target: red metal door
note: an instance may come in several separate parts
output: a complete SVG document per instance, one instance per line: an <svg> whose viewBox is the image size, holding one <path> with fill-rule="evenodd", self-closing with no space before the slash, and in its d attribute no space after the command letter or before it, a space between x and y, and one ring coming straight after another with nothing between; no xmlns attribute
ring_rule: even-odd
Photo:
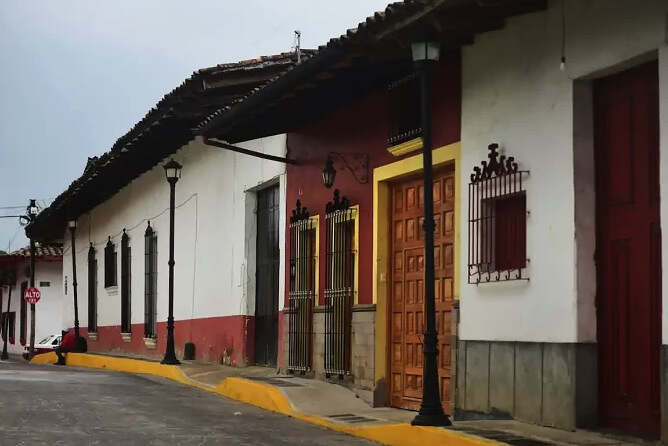
<svg viewBox="0 0 668 446"><path fill-rule="evenodd" d="M660 403L660 374L661 256L659 206L659 178L658 73L656 61L597 81L595 85L595 133L597 185L597 287L599 362L599 409L602 425L637 435L657 437L659 433Z"/></svg>

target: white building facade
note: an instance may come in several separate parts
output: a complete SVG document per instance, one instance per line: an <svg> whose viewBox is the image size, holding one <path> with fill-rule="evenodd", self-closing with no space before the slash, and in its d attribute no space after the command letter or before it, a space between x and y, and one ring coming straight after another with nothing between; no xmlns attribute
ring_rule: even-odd
<svg viewBox="0 0 668 446"><path fill-rule="evenodd" d="M251 363L277 365L279 312L284 288L284 219L278 217L285 214L285 166L286 138L284 134L235 141L235 147L222 140L204 140L193 131L202 120L228 107L298 61L294 52L200 69L166 96L105 154L90 159L84 171L26 230L40 240L62 240L65 254L61 272L65 283L77 284L78 319L81 332L88 338L88 350L159 358L165 355L169 306L170 187L163 167L171 158L182 165L180 180L175 184L174 233L174 286L173 305L175 349L177 356L236 365ZM68 297L61 312L66 327L75 326L74 296ZM76 279L72 267L76 257Z"/></svg>
<svg viewBox="0 0 668 446"><path fill-rule="evenodd" d="M660 238L659 222L668 220L668 208L665 201L668 165L668 49L666 31L668 4L661 1L625 2L550 1L545 11L508 19L505 29L483 34L462 50L462 167L471 169L487 159L489 143L498 143L502 154L515 157L520 170L530 171L523 186L526 198L526 265L522 272L528 280L504 281L467 285L466 253L462 256L459 337L457 364L457 407L464 411L507 414L525 421L565 428L603 426L652 437L667 432L665 361L668 327L665 311L667 294L660 264L668 246ZM461 228L469 226L472 202L462 196ZM459 190L466 194L471 180L465 170ZM461 247L468 247L471 230L462 232ZM610 228L624 228L620 234Z"/></svg>
<svg viewBox="0 0 668 446"><path fill-rule="evenodd" d="M8 340L7 353L17 355L25 353L30 345L31 325L31 305L23 301L23 294L30 284L30 256L28 247L0 257L0 269L4 272L11 272L14 281L8 281L1 289L2 319L8 321ZM67 286L63 281L62 270L62 247L38 246L36 250L35 265L35 286L40 290L41 296L40 301L35 304L35 345L50 335L59 335L67 326L61 317ZM4 330L2 339L4 343Z"/></svg>
<svg viewBox="0 0 668 446"><path fill-rule="evenodd" d="M205 145L198 138L175 153L173 158L183 166L181 179L176 183L174 312L176 349L180 358L186 341L194 343L196 358L212 361L224 360L237 365L254 362L253 338L255 309L256 210L258 192L276 188L280 197L284 196L284 165L275 161L263 160ZM161 162L130 183L111 198L77 219L76 236L77 273L80 325L88 335L88 348L92 351L123 351L152 356L164 355L168 309L169 214L169 188ZM146 258L145 234L149 224L157 241L156 316L157 325L154 337L145 336ZM239 144L245 148L281 157L285 151L285 136L276 136ZM121 291L123 279L129 282L131 328L129 332L121 327ZM117 282L105 287L105 248L109 240L114 247ZM122 276L122 235L127 233L129 250L129 274ZM73 301L68 299L63 308L63 317L69 327L74 325ZM62 275L68 283L72 281L72 259L69 253L64 257ZM92 333L89 320L89 304L96 305L96 329ZM88 256L93 247L97 267L90 277ZM63 236L65 252L72 253L69 229ZM89 293L89 278L95 279L94 293ZM285 208L284 200L280 199L280 210ZM277 283L277 292L283 288Z"/></svg>

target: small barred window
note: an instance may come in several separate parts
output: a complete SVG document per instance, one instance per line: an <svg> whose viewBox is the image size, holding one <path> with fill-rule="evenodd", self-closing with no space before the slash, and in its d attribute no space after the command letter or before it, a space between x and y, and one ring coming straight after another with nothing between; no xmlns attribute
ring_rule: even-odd
<svg viewBox="0 0 668 446"><path fill-rule="evenodd" d="M489 148L488 161L482 161L481 167L475 166L469 186L469 211L468 228L469 232L468 263L468 283L475 284L489 282L513 280L528 280L527 266L526 231L527 218L526 195L525 185L530 171L520 171L514 157L507 157L498 153L498 144L490 144Z"/></svg>

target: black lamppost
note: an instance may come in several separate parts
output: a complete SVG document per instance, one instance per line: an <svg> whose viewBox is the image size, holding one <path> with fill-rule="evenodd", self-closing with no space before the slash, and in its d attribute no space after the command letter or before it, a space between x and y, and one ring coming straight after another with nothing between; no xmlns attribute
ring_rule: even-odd
<svg viewBox="0 0 668 446"><path fill-rule="evenodd" d="M175 203L175 186L181 175L181 171L182 165L172 159L162 167L164 168L167 180L170 186L170 229L169 252L169 305L167 325L167 342L165 355L161 363L166 364L178 365L181 362L176 358L174 346L174 322L173 311L174 289L174 237Z"/></svg>
<svg viewBox="0 0 668 446"><path fill-rule="evenodd" d="M433 191L431 128L431 75L432 69L439 59L440 45L436 42L423 41L411 44L412 57L421 80L421 117L423 148L424 212L425 254L425 306L426 330L424 335L423 388L422 402L419 413L412 422L413 425L431 426L446 426L451 425L449 418L444 414L440 398L438 370L438 347L435 311L435 301L434 240Z"/></svg>
<svg viewBox="0 0 668 446"><path fill-rule="evenodd" d="M35 287L35 242L31 232L29 239L30 245L30 287ZM34 355L35 333L36 316L35 315L36 308L34 303L30 303L31 315L31 323L29 355L31 359ZM38 209L35 199L30 199L26 210L27 212L27 217L30 223L34 221L38 213ZM21 298L25 298L23 295Z"/></svg>
<svg viewBox="0 0 668 446"><path fill-rule="evenodd" d="M80 341L80 335L78 313L77 283L76 255L75 236L77 221L74 219L68 221L68 227L70 232L71 238L72 267L72 284L74 308L74 322L75 338L77 350L83 350L82 345L82 341Z"/></svg>

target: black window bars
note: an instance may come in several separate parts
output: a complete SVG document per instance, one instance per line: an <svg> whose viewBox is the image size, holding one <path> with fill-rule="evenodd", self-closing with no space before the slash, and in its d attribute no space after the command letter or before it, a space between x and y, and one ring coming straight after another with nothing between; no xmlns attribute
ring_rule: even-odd
<svg viewBox="0 0 668 446"><path fill-rule="evenodd" d="M115 245L111 242L111 238L109 235L108 241L105 247L104 253L105 261L105 276L104 278L105 288L115 286L117 285L117 254L115 249Z"/></svg>
<svg viewBox="0 0 668 446"><path fill-rule="evenodd" d="M144 338L156 338L157 331L156 329L157 307L157 236L151 227L149 222L144 234L145 238L145 297Z"/></svg>
<svg viewBox="0 0 668 446"><path fill-rule="evenodd" d="M131 333L131 249L129 245L129 237L124 228L121 240L121 332L126 333Z"/></svg>
<svg viewBox="0 0 668 446"><path fill-rule="evenodd" d="M305 372L312 369L313 308L316 294L316 267L317 219L310 217L306 208L298 200L290 218L290 280L289 303L289 370Z"/></svg>
<svg viewBox="0 0 668 446"><path fill-rule="evenodd" d="M348 199L344 197L340 199L339 190L334 190L334 200L326 205L326 269L324 297L325 301L325 348L324 367L326 375L342 375L350 374L351 332L352 305L354 300L355 262L355 218L356 210L350 207Z"/></svg>
<svg viewBox="0 0 668 446"><path fill-rule="evenodd" d="M481 161L481 167L475 166L470 178L468 202L468 232L469 236L468 253L468 284L476 284L490 282L516 280L528 280L526 266L529 260L526 255L526 193L525 186L529 171L519 170L515 157L507 157L498 153L498 144L489 144L488 161Z"/></svg>
<svg viewBox="0 0 668 446"><path fill-rule="evenodd" d="M97 332L97 269L96 250L91 242L88 253L88 325L87 323L88 332L94 333Z"/></svg>

